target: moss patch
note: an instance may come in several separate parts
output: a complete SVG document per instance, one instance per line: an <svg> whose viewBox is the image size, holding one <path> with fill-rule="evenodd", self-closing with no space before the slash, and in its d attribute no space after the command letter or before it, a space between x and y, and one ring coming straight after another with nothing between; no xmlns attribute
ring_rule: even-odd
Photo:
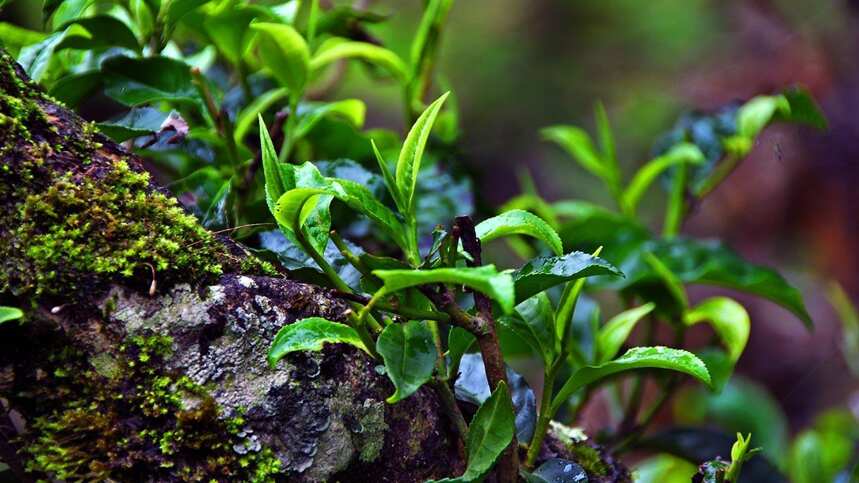
<svg viewBox="0 0 859 483"><path fill-rule="evenodd" d="M184 212L175 199L156 191L148 191L149 174L132 171L124 161L119 161L100 179L85 178L76 182L69 173L60 177L44 191L28 195L17 211L21 222L12 232L12 243L23 248L21 269L15 274L3 274L0 279L4 286L8 285L10 276L17 277L16 285L38 294L77 289L81 273L112 276L131 277L136 273L145 275L153 269L158 273L167 271L182 272L185 277L197 278L209 274L219 274L223 268L217 261L220 249L210 234L197 224L195 219Z"/></svg>
<svg viewBox="0 0 859 483"><path fill-rule="evenodd" d="M217 406L204 388L183 377L177 377L161 372L162 358L168 355L172 341L165 337L133 337L117 357L122 378L106 381L77 354L69 348L53 358L58 367L43 383L40 404L47 411L33 420L33 439L22 443L29 458L26 469L65 481L140 481L147 478L156 481L272 481L281 471L281 464L271 449L262 447L245 431L243 417L221 420Z"/></svg>

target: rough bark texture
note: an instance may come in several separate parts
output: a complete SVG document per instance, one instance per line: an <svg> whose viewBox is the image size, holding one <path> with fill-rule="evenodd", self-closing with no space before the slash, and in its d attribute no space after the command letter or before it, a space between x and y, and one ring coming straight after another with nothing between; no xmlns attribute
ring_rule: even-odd
<svg viewBox="0 0 859 483"><path fill-rule="evenodd" d="M278 328L309 315L341 320L347 307L320 288L287 280L269 265L252 257L239 245L206 232L171 197L151 183L138 160L42 93L4 52L0 58L0 293L6 294L1 302L27 309L27 322L0 325L0 456L22 480L211 481L419 481L458 474L464 469L457 442L434 394L427 386L395 406L383 402L393 389L369 356L349 346L327 346L323 352L291 355L273 369L266 365L267 350ZM629 478L588 446L555 437L545 456L575 454L608 481Z"/></svg>

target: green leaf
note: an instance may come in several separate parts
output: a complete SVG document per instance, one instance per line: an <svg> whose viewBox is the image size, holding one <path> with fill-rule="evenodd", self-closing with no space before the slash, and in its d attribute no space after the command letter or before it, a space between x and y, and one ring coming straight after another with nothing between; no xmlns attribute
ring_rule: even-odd
<svg viewBox="0 0 859 483"><path fill-rule="evenodd" d="M4 306L0 306L0 324L13 320L16 320L22 318L24 314L20 309L12 307Z"/></svg>
<svg viewBox="0 0 859 483"><path fill-rule="evenodd" d="M658 258L650 252L643 252L642 257L651 269L669 295L671 300L670 305L673 305L672 309L675 309L681 312L686 310L689 304L687 295L683 284L675 274Z"/></svg>
<svg viewBox="0 0 859 483"><path fill-rule="evenodd" d="M712 384L706 365L693 354L685 350L663 347L636 347L631 349L619 358L602 364L583 367L573 373L560 390L553 401L552 407L554 413L578 390L615 374L632 370L643 369L665 369L685 373L708 385Z"/></svg>
<svg viewBox="0 0 859 483"><path fill-rule="evenodd" d="M558 257L564 254L561 239L553 228L541 218L529 212L522 210L510 210L479 223L475 228L478 238L483 242L488 242L497 238L516 234L534 237L546 243Z"/></svg>
<svg viewBox="0 0 859 483"><path fill-rule="evenodd" d="M290 25L262 22L251 24L251 28L258 32L259 44L259 52L263 65L268 68L280 84L290 90L291 95L296 99L302 95L308 79L310 66L310 55L308 47L303 37Z"/></svg>
<svg viewBox="0 0 859 483"><path fill-rule="evenodd" d="M274 214L276 219L281 226L291 230L302 226L319 200L319 195L328 193L325 189L319 188L311 188L303 187L301 188L293 188L282 195L277 201Z"/></svg>
<svg viewBox="0 0 859 483"><path fill-rule="evenodd" d="M270 108L283 100L288 98L289 94L289 90L285 88L277 88L268 91L261 95L255 98L239 112L236 118L234 129L234 138L237 144L241 144L256 122L258 124L258 118Z"/></svg>
<svg viewBox="0 0 859 483"><path fill-rule="evenodd" d="M287 186L283 178L278 161L278 156L265 124L260 113L258 119L262 162L265 182L264 186L266 202L272 215L276 215L277 207L276 203L287 190Z"/></svg>
<svg viewBox="0 0 859 483"><path fill-rule="evenodd" d="M342 179L327 178L330 187L328 192L353 210L362 213L384 230L399 247L405 249L406 243L403 237L404 228L394 213L386 206L380 202L366 186L354 181Z"/></svg>
<svg viewBox="0 0 859 483"><path fill-rule="evenodd" d="M511 315L498 318L500 323L511 330L520 338L525 341L542 360L546 368L551 366L556 356L555 343L554 311L551 302L546 294L542 292L518 304Z"/></svg>
<svg viewBox="0 0 859 483"><path fill-rule="evenodd" d="M844 359L854 376L859 376L859 312L854 304L850 301L849 297L841 285L836 282L832 282L827 293L827 297L838 315L838 319L841 324L841 349Z"/></svg>
<svg viewBox="0 0 859 483"><path fill-rule="evenodd" d="M576 279L598 275L624 276L622 272L605 260L582 252L574 252L558 257L538 257L530 261L512 275L515 283L516 297L517 302L521 302L542 291L557 285Z"/></svg>
<svg viewBox="0 0 859 483"><path fill-rule="evenodd" d="M376 346L377 352L383 357L387 373L396 388L395 393L385 401L392 404L408 397L431 379L438 356L430 331L425 322L419 321L410 321L405 324L392 324L386 327L377 340Z"/></svg>
<svg viewBox="0 0 859 483"><path fill-rule="evenodd" d="M703 301L685 314L684 321L687 326L691 326L701 322L708 321L725 346L732 362L736 362L741 355L747 343L750 331L750 321L749 316L744 307L732 299L725 297L713 297Z"/></svg>
<svg viewBox="0 0 859 483"><path fill-rule="evenodd" d="M403 202L410 216L414 216L416 205L415 195L422 157L435 120L441 108L449 93L445 93L430 105L417 119L406 137L397 162L395 176L398 189L401 194Z"/></svg>
<svg viewBox="0 0 859 483"><path fill-rule="evenodd" d="M107 121L97 124L100 130L117 142L121 142L138 137L160 133L171 120L178 120L184 123L177 111L164 112L154 108L146 107L144 108L134 108L119 119ZM183 133L176 133L180 135Z"/></svg>
<svg viewBox="0 0 859 483"><path fill-rule="evenodd" d="M388 292L393 292L421 285L429 285L438 283L463 285L482 293L498 302L504 313L512 313L514 302L514 288L513 281L509 273L497 271L494 265L471 268L442 268L427 270L375 270L371 272L382 280Z"/></svg>
<svg viewBox="0 0 859 483"><path fill-rule="evenodd" d="M0 41L4 46L12 55L16 56L21 48L28 45L39 43L47 38L48 34L33 30L26 29L8 22L0 22Z"/></svg>
<svg viewBox="0 0 859 483"><path fill-rule="evenodd" d="M790 106L787 100L782 96L759 96L752 99L742 106L737 113L737 126L739 135L752 139L756 137L760 132L772 119L775 114L779 112L789 115L790 111Z"/></svg>
<svg viewBox="0 0 859 483"><path fill-rule="evenodd" d="M255 6L243 5L231 5L222 9L215 14L207 16L203 23L204 29L211 40L226 59L234 66L239 65L249 45L250 25L255 19L263 14L262 10Z"/></svg>
<svg viewBox="0 0 859 483"><path fill-rule="evenodd" d="M587 171L602 180L613 194L617 190L619 180L611 167L604 162L594 145L589 134L582 129L572 126L557 125L542 129L541 134L544 140L552 141L562 148Z"/></svg>
<svg viewBox="0 0 859 483"><path fill-rule="evenodd" d="M99 15L91 17L75 19L64 26L77 25L83 28L88 32L90 36L68 36L56 47L57 51L67 48L86 50L103 49L121 47L137 52L141 52L141 47L135 35L124 22L110 15Z"/></svg>
<svg viewBox="0 0 859 483"><path fill-rule="evenodd" d="M818 129L824 130L828 128L828 123L820 108L808 92L804 88L796 87L786 90L782 95L787 101L791 111L787 114L783 113L777 113L779 120L801 123L813 126Z"/></svg>
<svg viewBox="0 0 859 483"><path fill-rule="evenodd" d="M381 68L389 73L399 81L404 82L407 77L407 68L401 59L393 52L385 48L370 43L354 41L340 38L332 38L325 41L317 50L310 62L310 70L315 72L336 61L343 59L359 59L370 63Z"/></svg>
<svg viewBox="0 0 859 483"><path fill-rule="evenodd" d="M603 159L607 168L611 174L611 177L619 182L621 175L620 170L617 164L617 159L615 145L615 141L607 114L604 106L601 102L597 102L595 108L595 122Z"/></svg>
<svg viewBox="0 0 859 483"><path fill-rule="evenodd" d="M371 146L381 172L387 188L394 201L396 206L401 213L406 212L406 205L402 199L402 195L397 185L394 177L390 170L389 165L380 152L374 140L371 139Z"/></svg>
<svg viewBox="0 0 859 483"><path fill-rule="evenodd" d="M626 213L631 216L635 214L637 206L641 198L648 188L657 177L668 168L681 163L701 164L706 160L698 147L690 143L680 143L665 154L650 161L638 170L622 195L622 202Z"/></svg>
<svg viewBox="0 0 859 483"><path fill-rule="evenodd" d="M639 463L634 467L633 471L636 476L636 483L689 483L697 471L697 467L691 463L683 459L666 454L661 454L649 458Z"/></svg>
<svg viewBox="0 0 859 483"><path fill-rule="evenodd" d="M448 371L447 378L456 378L458 368L463 355L469 350L476 340L475 336L461 327L452 326L448 334Z"/></svg>
<svg viewBox="0 0 859 483"><path fill-rule="evenodd" d="M850 461L854 444L847 436L834 431L806 430L797 436L790 448L788 469L794 483L817 483L827 481L837 481L836 476L847 467Z"/></svg>
<svg viewBox="0 0 859 483"><path fill-rule="evenodd" d="M466 442L468 457L468 464L466 470L461 479L468 482L477 480L485 475L492 467L497 459L511 442L515 431L514 416L511 400L506 384L501 380L489 399L481 405L470 424Z"/></svg>
<svg viewBox="0 0 859 483"><path fill-rule="evenodd" d="M51 20L51 28L56 31L72 20L84 17L88 10L95 2L95 0L47 0L44 5L43 10L43 19L46 24L49 19Z"/></svg>
<svg viewBox="0 0 859 483"><path fill-rule="evenodd" d="M627 339L638 322L655 309L655 304L648 303L641 306L630 309L620 313L611 319L602 327L597 335L597 363L603 363L608 361L615 357L623 344Z"/></svg>
<svg viewBox="0 0 859 483"><path fill-rule="evenodd" d="M70 107L77 107L81 101L87 98L94 92L102 86L103 80L103 75L99 70L94 70L68 75L61 78L52 85L49 91L49 95Z"/></svg>
<svg viewBox="0 0 859 483"><path fill-rule="evenodd" d="M681 238L676 238L669 240L655 240L642 245L633 256L618 265L627 275L627 279L613 286L623 288L660 278L644 259L644 253L650 252L683 283L709 284L731 288L764 297L788 309L801 319L808 327L812 327L812 320L806 310L799 291L790 285L783 277L773 270L747 262L729 249L717 242L700 241ZM612 253L608 246L605 253Z"/></svg>
<svg viewBox="0 0 859 483"><path fill-rule="evenodd" d="M114 56L102 62L102 70L105 75L105 94L121 103L131 107L161 101L172 101L200 103L199 94L193 85L189 65L171 58L159 56L145 58L133 58L121 56Z"/></svg>
<svg viewBox="0 0 859 483"><path fill-rule="evenodd" d="M294 133L295 139L302 139L322 118L337 118L345 121L357 129L362 128L364 123L366 107L363 101L356 99L347 99L333 102L305 104L299 106L299 120Z"/></svg>
<svg viewBox="0 0 859 483"><path fill-rule="evenodd" d="M325 343L344 343L352 345L364 351L369 352L354 329L345 324L334 322L318 317L312 317L299 320L280 329L273 342L268 354L269 365L274 368L279 360L289 353L299 351L321 351Z"/></svg>
<svg viewBox="0 0 859 483"><path fill-rule="evenodd" d="M59 32L53 33L37 44L29 45L21 49L17 59L18 63L22 66L29 77L36 81L41 81L49 67L54 54L60 44L65 40L73 37L90 38L91 34L84 28L78 25L72 25Z"/></svg>
<svg viewBox="0 0 859 483"><path fill-rule="evenodd" d="M209 2L211 0L172 0L169 1L166 12L164 16L164 20L168 31L170 30L183 19L184 16L203 5Z"/></svg>

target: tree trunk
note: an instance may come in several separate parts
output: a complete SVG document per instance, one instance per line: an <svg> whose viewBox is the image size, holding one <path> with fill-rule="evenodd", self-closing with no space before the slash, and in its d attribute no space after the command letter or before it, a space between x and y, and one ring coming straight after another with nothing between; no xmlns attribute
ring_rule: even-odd
<svg viewBox="0 0 859 483"><path fill-rule="evenodd" d="M341 321L347 308L325 289L291 281L232 241L208 233L165 192L150 181L138 158L95 131L93 126L57 104L26 78L18 65L4 52L0 53L0 255L2 304L23 307L28 314L25 323L8 322L0 326L0 457L22 482L40 479L140 481L419 481L459 474L464 468L454 431L429 387L393 406L383 401L394 390L369 356L348 346L328 345L323 352L292 354L273 369L266 364L266 352L279 327L310 315ZM566 452L554 438L548 455ZM625 471L611 467L610 479L625 478Z"/></svg>

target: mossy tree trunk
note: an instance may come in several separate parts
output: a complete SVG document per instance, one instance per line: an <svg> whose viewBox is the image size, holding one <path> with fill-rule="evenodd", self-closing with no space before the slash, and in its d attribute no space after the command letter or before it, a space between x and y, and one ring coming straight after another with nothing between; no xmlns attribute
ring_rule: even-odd
<svg viewBox="0 0 859 483"><path fill-rule="evenodd" d="M0 250L2 303L26 309L27 322L0 325L0 456L23 481L45 478L73 481L234 481L238 480L341 481L418 481L458 474L463 468L460 445L433 392L425 388L396 406L383 402L393 389L368 355L347 346L327 346L324 352L292 355L271 370L264 355L280 326L311 315L341 321L347 308L324 289L287 280L269 265L252 257L242 246L204 231L169 195L150 181L139 160L44 94L6 53L0 53Z"/></svg>

